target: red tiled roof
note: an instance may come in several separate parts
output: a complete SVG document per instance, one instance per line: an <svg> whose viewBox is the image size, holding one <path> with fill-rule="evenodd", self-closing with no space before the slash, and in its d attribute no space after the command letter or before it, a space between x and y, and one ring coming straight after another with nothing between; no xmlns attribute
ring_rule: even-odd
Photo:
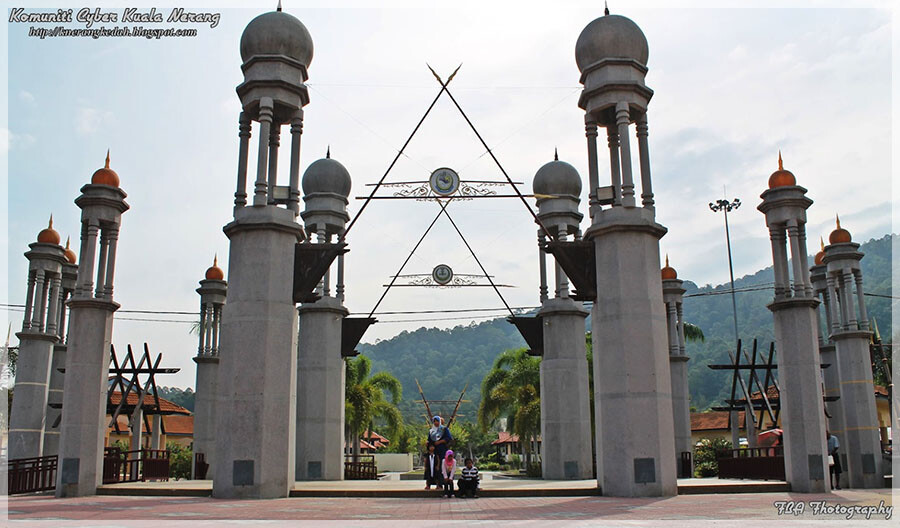
<svg viewBox="0 0 900 528"><path fill-rule="evenodd" d="M372 431L366 430L361 437L361 438L370 440L374 440L381 443L386 445L390 443L389 440L376 432Z"/></svg>
<svg viewBox="0 0 900 528"><path fill-rule="evenodd" d="M492 445L499 445L509 443L518 443L519 437L503 430L498 433L498 438L492 442Z"/></svg>
<svg viewBox="0 0 900 528"><path fill-rule="evenodd" d="M728 430L728 419L729 411L712 411L703 413L691 412L691 431ZM738 418L740 425L745 423L744 411L738 411Z"/></svg>
<svg viewBox="0 0 900 528"><path fill-rule="evenodd" d="M159 398L160 406L160 410L162 414L173 414L192 415L189 410L161 397ZM144 396L142 407L145 409L145 414L156 414L156 402L154 396L149 394ZM129 391L126 400L126 406L133 408L138 404L138 396L136 393ZM114 408L121 402L122 395L120 391L111 391L109 395L111 403Z"/></svg>
<svg viewBox="0 0 900 528"><path fill-rule="evenodd" d="M194 416L174 415L167 415L162 418L164 422L164 428L167 435L193 436Z"/></svg>
<svg viewBox="0 0 900 528"><path fill-rule="evenodd" d="M874 392L876 396L888 397L888 392L886 388L880 385L874 385ZM772 399L779 397L778 393L774 385L770 385L767 390L767 398ZM751 400L757 399L761 399L761 395L760 391L756 391L751 394Z"/></svg>
<svg viewBox="0 0 900 528"><path fill-rule="evenodd" d="M166 415L161 418L164 422L163 427L167 435L188 436L193 436L194 417L191 415ZM125 415L120 414L117 418L119 429L122 433L128 434L130 417ZM142 421L142 434L150 434L152 429L152 420L148 420L151 425L151 430L148 430L146 422ZM109 425L109 431L115 430L113 425ZM111 416L107 415L107 421Z"/></svg>

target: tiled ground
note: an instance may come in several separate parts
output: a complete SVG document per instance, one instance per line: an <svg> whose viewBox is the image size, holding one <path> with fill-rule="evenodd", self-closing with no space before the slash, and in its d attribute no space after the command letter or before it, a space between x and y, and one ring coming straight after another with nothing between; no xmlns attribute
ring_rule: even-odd
<svg viewBox="0 0 900 528"><path fill-rule="evenodd" d="M510 521L538 521L541 527L560 525L626 525L657 526L657 520L669 520L668 526L695 526L702 520L730 520L728 526L744 524L736 521L745 520L754 525L771 525L773 521L796 520L817 521L840 520L842 526L848 526L846 515L813 515L808 501L824 501L833 505L892 505L891 489L859 491L848 490L826 495L805 495L784 493L712 495L686 495L663 499L626 499L602 497L482 498L478 499L406 498L298 498L240 501L190 497L144 497L98 496L85 498L59 499L44 495L10 497L8 503L8 521L27 521L23 525L46 526L149 526L166 528L190 520L191 527L220 526L226 518L246 524L255 520L292 521L291 526L299 525L298 520L311 521L305 525L320 525L327 520L341 521L333 526L352 526L371 525L370 521L389 521L374 524L381 526L422 526L422 520L462 521L466 524L511 525ZM778 515L774 502L790 500L807 502L803 515ZM850 524L864 522L868 525L885 515L875 516L868 522L857 513ZM143 521L147 522L108 523L116 520ZM284 524L276 522L267 524L278 526Z"/></svg>

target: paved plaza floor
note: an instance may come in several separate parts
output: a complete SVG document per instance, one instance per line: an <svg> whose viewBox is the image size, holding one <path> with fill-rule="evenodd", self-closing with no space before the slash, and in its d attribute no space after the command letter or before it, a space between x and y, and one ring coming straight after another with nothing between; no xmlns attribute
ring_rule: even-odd
<svg viewBox="0 0 900 528"><path fill-rule="evenodd" d="M571 497L485 497L477 499L371 497L297 497L269 500L223 500L201 497L100 496L81 498L57 499L48 495L15 496L7 500L9 526L144 526L160 528L188 525L195 528L211 526L261 524L268 526L422 526L422 520L429 524L464 525L615 526L694 526L716 524L731 526L766 526L799 521L803 524L870 525L884 522L888 514L893 525L891 489L874 490L842 490L831 494L757 493L683 495L662 499L642 499L593 496ZM872 507L869 521L862 507Z"/></svg>

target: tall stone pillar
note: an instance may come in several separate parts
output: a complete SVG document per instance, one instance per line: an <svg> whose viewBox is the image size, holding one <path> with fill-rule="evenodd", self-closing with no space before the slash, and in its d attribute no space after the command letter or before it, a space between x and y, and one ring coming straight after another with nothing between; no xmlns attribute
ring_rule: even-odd
<svg viewBox="0 0 900 528"><path fill-rule="evenodd" d="M44 440L42 456L58 455L59 450L61 413L61 408L63 401L64 374L67 350L66 336L68 317L67 302L74 290L77 277L77 256L69 247L70 243L67 239L64 255L67 261L62 265L62 276L59 301L57 333L59 337L58 343L54 345L49 382L47 415L44 426Z"/></svg>
<svg viewBox="0 0 900 528"><path fill-rule="evenodd" d="M585 339L585 320L588 314L582 303L570 297L567 277L559 264L556 264L554 298L547 297L545 272L541 278L541 308L537 315L541 320L543 328L543 355L540 368L541 418L541 451L542 473L544 479L591 479L593 474L588 374ZM560 161L556 155L554 160L542 166L534 176L533 190L537 198L538 217L551 236L560 241L582 237L579 225L583 216L578 210L582 185L581 177L573 165ZM540 253L541 269L545 270L543 248ZM546 234L541 230L539 237Z"/></svg>
<svg viewBox="0 0 900 528"><path fill-rule="evenodd" d="M200 312L199 343L197 355L193 359L197 365L195 391L192 477L197 478L195 465L197 454L203 454L208 467L206 478L211 477L215 468L216 428L216 396L218 389L217 379L219 360L219 336L223 309L226 301L227 287L224 271L218 267L216 256L213 265L205 272L205 279L200 281L200 287L196 290L200 297Z"/></svg>
<svg viewBox="0 0 900 528"><path fill-rule="evenodd" d="M37 241L29 245L30 250L24 254L29 262L25 317L21 331L16 334L19 340L19 352L13 402L10 419L9 440L9 459L16 459L38 457L42 455L45 423L47 415L48 387L54 345L59 341L57 316L60 300L62 266L66 261L59 234L54 230L51 216L49 226L38 234Z"/></svg>
<svg viewBox="0 0 900 528"><path fill-rule="evenodd" d="M814 202L806 196L806 189L797 185L794 175L783 168L779 154L779 169L770 176L768 189L761 194L762 202L758 208L765 216L771 240L775 273L775 299L767 306L773 313L778 369L781 391L780 396L786 478L795 493L821 493L830 490L825 435L826 431L819 356L816 308L819 302L814 298L807 265L807 253L805 239L806 210ZM793 272L789 278L789 268Z"/></svg>
<svg viewBox="0 0 900 528"><path fill-rule="evenodd" d="M299 480L342 480L344 465L343 451L345 407L345 363L341 353L343 319L350 313L344 306L343 259L338 259L325 274L317 289L320 299L314 302L303 303L299 309L299 336L297 370L297 424L295 478ZM324 159L317 160L309 166L302 178L305 208L301 214L310 237L315 234L317 243L328 243L343 239L344 227L349 218L346 209L352 182L348 170L331 156L329 151ZM332 292L332 272L336 272L337 284Z"/></svg>
<svg viewBox="0 0 900 528"><path fill-rule="evenodd" d="M692 453L692 444L690 418L690 397L688 381L687 363L689 359L685 352L683 309L683 296L685 292L682 279L678 279L676 270L669 266L667 255L666 265L661 271L663 295L666 310L669 348L669 361L672 390L673 418L674 422L676 461L680 478L690 478L693 474L693 458L689 468L681 468L681 459L683 452Z"/></svg>
<svg viewBox="0 0 900 528"><path fill-rule="evenodd" d="M824 262L824 242L822 248L814 257L814 264L810 269L810 277L814 292L819 299L821 303L817 312L817 324L819 339L819 348L825 398L834 397L838 400L825 402L827 426L827 430L836 435L843 442L845 435L845 425L843 403L840 399L840 390L841 372L834 342L831 338L833 303L836 299L833 287L828 284ZM842 460L843 467L846 467L846 450L842 449L843 453ZM846 480L847 472L842 472L842 480Z"/></svg>
<svg viewBox="0 0 900 528"><path fill-rule="evenodd" d="M101 482L104 442L107 425L105 421L113 316L120 305L113 301L113 285L117 242L122 214L130 208L125 201L126 193L120 188L118 175L109 167L109 154L105 167L96 171L75 202L82 210L82 221L80 261L74 292L68 303L70 311L65 371L56 497L93 495Z"/></svg>
<svg viewBox="0 0 900 528"><path fill-rule="evenodd" d="M312 39L300 20L279 10L257 16L243 31L240 45L244 82L237 87L243 110L239 122L238 186L235 195L234 220L223 228L230 241L227 308L222 313L217 379L215 468L213 474L213 496L217 498L286 498L294 482L297 320L292 291L295 245L304 238L303 230L296 220L295 198L299 193L293 173L299 165L299 136L295 136L290 156L291 177L289 185L278 185L275 164L268 159L279 154L277 129L302 118L302 107L310 101L305 83L313 52ZM258 122L257 166L251 205L247 205L247 172L250 126L253 121Z"/></svg>
<svg viewBox="0 0 900 528"><path fill-rule="evenodd" d="M864 255L859 250L859 244L853 242L849 232L841 227L838 220L837 227L829 236L829 245L825 247L823 260L830 285L834 284L834 293L841 307L837 318L833 322L831 337L835 344L837 359L840 365L840 396L845 424L843 435L838 437L847 459L846 471L850 488L880 488L884 486L879 428L875 398L870 349L871 333L865 307L860 262Z"/></svg>
<svg viewBox="0 0 900 528"><path fill-rule="evenodd" d="M598 481L604 495L631 497L673 495L677 492L673 413L666 319L660 275L659 240L667 230L655 221L655 205L651 189L647 110L653 91L644 84L649 53L647 41L639 27L628 18L609 14L593 21L583 30L576 44L576 59L584 89L578 105L586 111L586 121L606 128L610 150L611 186L588 190L599 197L598 204L612 206L595 212L584 238L594 243L597 294L592 311L592 324ZM630 134L634 124L641 170L640 179L633 175ZM640 203L636 201L635 181L641 181Z"/></svg>

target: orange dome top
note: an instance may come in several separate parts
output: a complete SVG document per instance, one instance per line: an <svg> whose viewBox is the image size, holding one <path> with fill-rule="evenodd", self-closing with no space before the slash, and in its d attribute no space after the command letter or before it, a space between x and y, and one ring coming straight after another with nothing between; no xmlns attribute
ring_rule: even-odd
<svg viewBox="0 0 900 528"><path fill-rule="evenodd" d="M206 280L224 280L224 271L218 267L217 262L217 254L214 258L213 266L207 269L205 276Z"/></svg>
<svg viewBox="0 0 900 528"><path fill-rule="evenodd" d="M768 187L771 189L779 187L792 186L796 186L796 178L791 172L784 169L781 154L779 150L778 166L778 170L772 173L768 181Z"/></svg>
<svg viewBox="0 0 900 528"><path fill-rule="evenodd" d="M815 255L814 260L814 264L818 266L824 263L825 250L824 241L820 236L820 246L821 248L819 252Z"/></svg>
<svg viewBox="0 0 900 528"><path fill-rule="evenodd" d="M60 242L60 236L53 228L53 219L51 214L49 224L47 228L40 231L37 237L37 242L42 243L54 244L58 245Z"/></svg>
<svg viewBox="0 0 900 528"><path fill-rule="evenodd" d="M661 276L662 280L672 280L677 279L677 273L675 269L669 266L669 262L668 255L666 255L666 265L661 270Z"/></svg>
<svg viewBox="0 0 900 528"><path fill-rule="evenodd" d="M109 163L110 159L108 150L104 168L96 170L91 179L91 184L106 185L115 187L119 187L119 178L116 172L109 168Z"/></svg>
<svg viewBox="0 0 900 528"><path fill-rule="evenodd" d="M852 241L851 234L846 230L842 228L840 224L839 218L836 214L836 229L830 233L829 240L830 244L843 243L848 243Z"/></svg>
<svg viewBox="0 0 900 528"><path fill-rule="evenodd" d="M74 251L70 249L70 240L67 236L67 240L64 252L66 258L70 264L77 264L77 257Z"/></svg>

